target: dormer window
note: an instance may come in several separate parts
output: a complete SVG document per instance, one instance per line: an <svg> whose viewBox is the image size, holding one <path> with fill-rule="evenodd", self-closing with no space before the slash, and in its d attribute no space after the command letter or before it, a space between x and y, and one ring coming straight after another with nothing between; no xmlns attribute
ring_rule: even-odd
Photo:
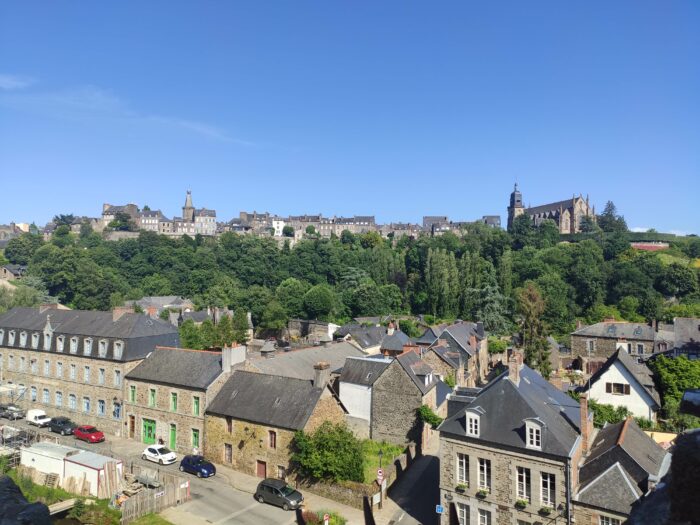
<svg viewBox="0 0 700 525"><path fill-rule="evenodd" d="M33 333L32 335L31 342L31 346L33 349L37 349L39 345L39 334L37 333Z"/></svg>
<svg viewBox="0 0 700 525"><path fill-rule="evenodd" d="M93 341L92 338L85 338L84 343L84 355L88 355L87 356L91 355L92 351L92 345Z"/></svg>
<svg viewBox="0 0 700 525"><path fill-rule="evenodd" d="M70 353L72 354L76 354L78 350L78 342L79 342L77 337L72 337L70 341Z"/></svg>
<svg viewBox="0 0 700 525"><path fill-rule="evenodd" d="M116 341L114 344L114 359L119 360L122 358L123 353L123 349L124 343L121 341Z"/></svg>
<svg viewBox="0 0 700 525"><path fill-rule="evenodd" d="M466 411L466 436L479 437L480 433L480 413L472 411ZM484 411L478 410L482 413Z"/></svg>
<svg viewBox="0 0 700 525"><path fill-rule="evenodd" d="M52 333L50 332L44 332L44 336L43 347L44 350L49 350L51 349L52 337Z"/></svg>
<svg viewBox="0 0 700 525"><path fill-rule="evenodd" d="M65 336L60 334L57 338L57 343L56 348L57 352L63 352L64 350Z"/></svg>
<svg viewBox="0 0 700 525"><path fill-rule="evenodd" d="M538 419L530 419L525 421L526 444L527 448L530 448L538 450L542 450L542 435L544 424Z"/></svg>
<svg viewBox="0 0 700 525"><path fill-rule="evenodd" d="M15 344L16 332L13 330L11 330L8 335L8 343L9 345L13 345Z"/></svg>
<svg viewBox="0 0 700 525"><path fill-rule="evenodd" d="M108 345L108 341L103 339L99 341L98 354L100 358L105 358L107 353Z"/></svg>
<svg viewBox="0 0 700 525"><path fill-rule="evenodd" d="M23 332L20 333L20 337L19 344L21 347L26 347L27 341L27 333L23 331Z"/></svg>
<svg viewBox="0 0 700 525"><path fill-rule="evenodd" d="M4 339L4 330L0 329L0 346L3 343Z"/></svg>

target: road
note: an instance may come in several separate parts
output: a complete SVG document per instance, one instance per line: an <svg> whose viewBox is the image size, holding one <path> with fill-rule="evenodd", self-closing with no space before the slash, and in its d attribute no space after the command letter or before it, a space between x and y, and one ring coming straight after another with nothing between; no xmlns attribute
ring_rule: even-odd
<svg viewBox="0 0 700 525"><path fill-rule="evenodd" d="M438 519L434 509L439 501L439 461L436 456L426 455L418 461L425 462L424 466L415 464L397 484L390 494L390 498L400 507L391 518L394 525L437 525Z"/></svg>
<svg viewBox="0 0 700 525"><path fill-rule="evenodd" d="M225 477L218 475L204 480L187 474L179 474L190 479L191 502L166 510L167 519L178 525L205 525L209 524L224 525L283 525L295 523L295 516L293 512L286 512L279 508L256 502L252 494L233 488ZM179 462L166 466L162 466L141 459L141 454L146 445L130 440L108 437L104 443L89 444L77 440L72 436L62 436L51 433L46 429L41 429L42 432L56 438L60 444L71 446L118 458L124 461L178 474ZM29 425L24 420L10 421L0 419L0 424L27 430L37 430L37 428Z"/></svg>

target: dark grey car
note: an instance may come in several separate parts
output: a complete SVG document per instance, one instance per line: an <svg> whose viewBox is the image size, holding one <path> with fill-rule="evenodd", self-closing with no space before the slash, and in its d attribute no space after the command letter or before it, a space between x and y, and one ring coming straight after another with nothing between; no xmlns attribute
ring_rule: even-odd
<svg viewBox="0 0 700 525"><path fill-rule="evenodd" d="M261 503L266 503L281 507L285 510L294 510L300 507L304 500L302 494L279 479L267 478L259 483L254 497Z"/></svg>
<svg viewBox="0 0 700 525"><path fill-rule="evenodd" d="M0 405L0 417L7 419L14 420L23 419L26 415L24 411L14 405Z"/></svg>

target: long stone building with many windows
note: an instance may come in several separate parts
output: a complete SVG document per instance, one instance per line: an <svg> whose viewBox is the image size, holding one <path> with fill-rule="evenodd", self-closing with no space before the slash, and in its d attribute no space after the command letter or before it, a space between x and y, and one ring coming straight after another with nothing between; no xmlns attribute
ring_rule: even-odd
<svg viewBox="0 0 700 525"><path fill-rule="evenodd" d="M61 310L45 306L37 308L15 308L0 316L0 379L4 388L0 402L18 404L24 408L43 408L50 417L67 416L79 424L91 424L108 433L119 436L125 434L123 411L123 378L158 345L177 346L179 341L178 329L167 322L134 313L130 308L117 308L113 312Z"/></svg>

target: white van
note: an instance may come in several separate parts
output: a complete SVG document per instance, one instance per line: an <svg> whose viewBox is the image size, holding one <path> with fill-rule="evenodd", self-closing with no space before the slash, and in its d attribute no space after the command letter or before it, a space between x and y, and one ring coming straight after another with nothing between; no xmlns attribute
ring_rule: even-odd
<svg viewBox="0 0 700 525"><path fill-rule="evenodd" d="M28 424L34 425L40 427L46 427L52 419L46 415L46 411L39 409L32 409L27 411L26 420Z"/></svg>

